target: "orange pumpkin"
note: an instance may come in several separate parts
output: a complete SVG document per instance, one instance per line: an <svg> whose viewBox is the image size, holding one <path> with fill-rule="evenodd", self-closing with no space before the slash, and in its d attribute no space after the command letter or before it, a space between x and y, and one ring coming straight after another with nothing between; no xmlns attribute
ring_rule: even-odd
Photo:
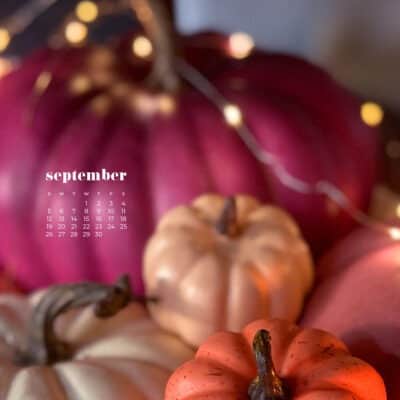
<svg viewBox="0 0 400 400"><path fill-rule="evenodd" d="M312 329L302 329L286 321L280 320L261 320L248 325L241 334L226 332L218 333L209 338L199 349L194 360L188 362L179 368L171 377L167 385L165 400L331 400L383 400L387 398L383 380L373 368L362 360L352 357L344 344L330 334L323 331Z"/></svg>
<svg viewBox="0 0 400 400"><path fill-rule="evenodd" d="M215 194L209 194L198 197L191 205L181 206L168 212L162 219L146 248L144 260L144 272L147 294L160 300L150 306L152 316L164 329L178 334L188 343L197 347L210 335L221 330L239 331L250 322L262 318L280 318L295 321L301 312L304 298L312 286L313 278L313 266L310 252L294 220L280 208L259 203L255 198L243 195L228 198Z"/></svg>

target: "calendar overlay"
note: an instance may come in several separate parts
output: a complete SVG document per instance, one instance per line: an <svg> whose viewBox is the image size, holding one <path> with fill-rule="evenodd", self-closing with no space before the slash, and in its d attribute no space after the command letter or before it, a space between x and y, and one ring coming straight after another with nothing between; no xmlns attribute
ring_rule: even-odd
<svg viewBox="0 0 400 400"><path fill-rule="evenodd" d="M126 192L122 191L85 191L81 192L77 191L60 190L58 191L47 191L46 197L48 205L44 223L45 231L45 237L49 239L86 239L93 238L100 239L112 232L124 232L128 231L127 200Z"/></svg>

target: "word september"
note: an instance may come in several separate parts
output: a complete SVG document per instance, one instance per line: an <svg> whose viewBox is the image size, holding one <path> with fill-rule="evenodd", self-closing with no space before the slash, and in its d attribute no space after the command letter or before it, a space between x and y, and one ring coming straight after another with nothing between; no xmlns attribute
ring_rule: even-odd
<svg viewBox="0 0 400 400"><path fill-rule="evenodd" d="M109 172L104 168L99 172L79 172L75 171L67 172L69 171L57 172L46 172L45 177L46 181L57 181L61 182L65 184L71 181L87 181L91 182L110 181L124 181L127 176L127 172Z"/></svg>

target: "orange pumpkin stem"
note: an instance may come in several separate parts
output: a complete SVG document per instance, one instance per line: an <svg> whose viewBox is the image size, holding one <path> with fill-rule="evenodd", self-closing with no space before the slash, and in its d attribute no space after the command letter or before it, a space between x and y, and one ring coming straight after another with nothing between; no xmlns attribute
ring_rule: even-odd
<svg viewBox="0 0 400 400"><path fill-rule="evenodd" d="M284 386L282 381L277 374L272 360L271 337L269 332L265 330L260 330L255 336L253 342L253 351L255 356L258 374L257 378L250 384L248 392L249 398L251 400L289 400L284 390Z"/></svg>
<svg viewBox="0 0 400 400"><path fill-rule="evenodd" d="M229 236L235 236L238 230L237 223L237 209L236 200L233 196L226 199L226 200L221 214L215 225L217 231L221 234Z"/></svg>
<svg viewBox="0 0 400 400"><path fill-rule="evenodd" d="M73 350L68 344L60 340L56 334L54 327L57 317L71 310L94 304L94 313L99 318L108 318L115 315L132 301L152 301L152 299L144 299L135 296L132 292L128 276L122 276L113 286L94 283L87 283L58 285L49 289L34 309L32 315L27 343L24 349L20 349L16 356L16 362L21 365L48 365L71 358Z"/></svg>

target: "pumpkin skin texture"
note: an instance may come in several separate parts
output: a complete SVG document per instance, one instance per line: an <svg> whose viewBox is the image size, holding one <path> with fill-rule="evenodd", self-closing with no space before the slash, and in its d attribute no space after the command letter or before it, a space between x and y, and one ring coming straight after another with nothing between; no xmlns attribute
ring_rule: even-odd
<svg viewBox="0 0 400 400"><path fill-rule="evenodd" d="M312 329L302 329L286 321L278 320L260 320L250 324L240 333L220 332L210 337L197 351L195 359L186 363L173 373L167 384L165 400L249 400L247 392L250 384L257 375L256 365L251 348L254 336L261 330L267 330L272 338L272 357L278 376L285 381L289 392L288 400L386 400L384 382L374 369L362 360L352 357L343 343L328 333Z"/></svg>
<svg viewBox="0 0 400 400"><path fill-rule="evenodd" d="M400 399L400 295L400 242L393 240L387 235L367 229L360 229L338 244L322 261L317 285L305 310L302 323L308 326L329 330L346 342L353 354L366 360L377 369L384 378L390 400Z"/></svg>
<svg viewBox="0 0 400 400"><path fill-rule="evenodd" d="M20 67L0 82L0 180L2 189L0 193L0 255L24 289L33 289L53 283L89 280L110 282L123 273L131 272L136 293L143 293L141 258L144 246L161 215L177 205L191 201L202 193L217 192L225 195L247 193L282 206L296 218L305 236L318 252L350 229L354 222L320 196L304 196L285 187L268 168L259 164L214 106L197 91L185 85L176 97L176 111L168 116L157 114L144 118L144 111L130 109L129 102L118 90L120 84L136 87L139 92L149 93L143 82L149 70L149 63L132 57L130 37L105 48L86 47L74 49L44 50L27 59ZM228 99L241 107L247 123L262 147L272 152L291 173L308 182L326 179L334 183L346 193L354 205L366 208L375 177L377 132L362 124L359 114L360 102L339 86L319 68L295 57L257 52L246 60L238 61L227 55L227 38L221 35L202 34L182 39L183 57L205 75ZM128 223L132 224L126 233L107 232L102 239L75 240L71 238L44 238L47 208L82 208L82 198L48 198L47 192L100 192L99 200L103 202L110 189L116 192L126 191ZM102 169L128 172L127 183L45 182L45 171L96 171ZM88 89L79 91L73 83L81 75L90 79ZM45 81L46 76L52 79L44 90L36 83Z"/></svg>
<svg viewBox="0 0 400 400"><path fill-rule="evenodd" d="M32 305L37 303L43 293L36 293L29 297L8 294L0 296L0 322L2 329L0 344L1 353L0 364L1 373L0 398L6 400L112 400L158 400L162 398L167 380L172 371L185 360L192 356L193 352L176 338L160 330L149 318L144 308L136 303L130 305L108 320L101 320L93 316L93 308L89 307L60 316L56 322L56 330L61 338L72 344L75 352L71 360L50 365L22 367L15 365L13 358L15 354L14 346L20 346L26 335L26 324L31 312ZM5 342L5 335L9 335L9 340L13 341L13 346Z"/></svg>
<svg viewBox="0 0 400 400"><path fill-rule="evenodd" d="M158 298L159 301L150 305L151 314L161 326L170 331L177 333L188 343L197 346L213 333L220 330L240 331L247 323L260 318L277 317L295 320L300 314L305 296L310 289L313 281L313 266L309 250L292 218L279 208L262 204L252 197L241 195L235 196L236 209L233 224L227 228L237 231L222 233L216 229L227 203L226 199L219 195L210 194L201 196L190 205L178 207L168 212L161 220L145 251L144 268L147 296Z"/></svg>

